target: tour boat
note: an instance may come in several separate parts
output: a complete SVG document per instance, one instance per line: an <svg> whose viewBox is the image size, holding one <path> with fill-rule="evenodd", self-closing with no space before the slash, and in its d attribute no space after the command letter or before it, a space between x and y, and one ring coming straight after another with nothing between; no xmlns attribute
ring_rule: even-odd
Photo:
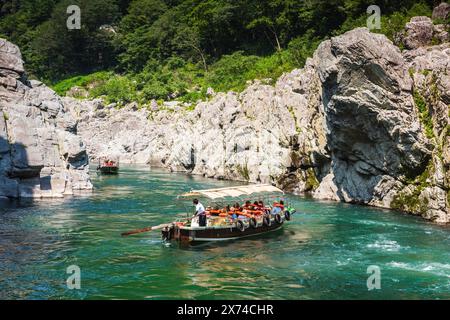
<svg viewBox="0 0 450 320"><path fill-rule="evenodd" d="M98 171L102 174L109 174L111 175L118 174L119 170L119 163L120 162L107 159L103 160L104 161L99 160L99 164L97 168L97 172Z"/></svg>
<svg viewBox="0 0 450 320"><path fill-rule="evenodd" d="M276 194L277 199L283 198L284 192L276 187L267 184L249 185L226 188L199 190L194 190L177 197L183 201L196 199L208 201L206 208L207 222L206 226L200 226L198 217L194 217L164 225L161 225L163 239L167 241L177 241L181 243L195 243L209 241L223 241L243 238L262 234L277 230L283 227L285 222L291 220L292 214L296 213L294 208L289 207L287 202L283 199L284 205L280 205L276 202L270 203L270 207L253 207L253 210L245 209L240 212L227 212L227 210L213 210L212 208L223 208L226 204L238 202L241 203L251 200L258 200L267 199L268 194ZM278 205L278 209L273 208Z"/></svg>

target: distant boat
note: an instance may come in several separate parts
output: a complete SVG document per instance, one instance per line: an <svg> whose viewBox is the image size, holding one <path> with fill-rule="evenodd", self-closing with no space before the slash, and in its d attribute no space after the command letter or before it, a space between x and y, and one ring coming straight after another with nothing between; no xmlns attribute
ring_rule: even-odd
<svg viewBox="0 0 450 320"><path fill-rule="evenodd" d="M103 160L99 160L99 164L97 168L97 171L102 174L104 174L115 175L119 173L119 163L120 162L107 159Z"/></svg>

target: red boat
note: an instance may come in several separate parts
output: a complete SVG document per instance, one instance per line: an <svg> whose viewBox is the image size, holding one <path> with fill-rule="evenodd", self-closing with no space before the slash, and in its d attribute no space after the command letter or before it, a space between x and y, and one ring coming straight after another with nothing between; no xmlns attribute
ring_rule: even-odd
<svg viewBox="0 0 450 320"><path fill-rule="evenodd" d="M99 160L99 164L96 170L102 174L108 174L113 175L118 174L119 170L119 163L120 162L107 159L103 159L105 160Z"/></svg>

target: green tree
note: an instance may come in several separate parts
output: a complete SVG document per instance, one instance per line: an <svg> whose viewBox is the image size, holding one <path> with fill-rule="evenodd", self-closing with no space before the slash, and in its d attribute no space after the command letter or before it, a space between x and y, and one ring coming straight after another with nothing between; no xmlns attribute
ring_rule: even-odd
<svg viewBox="0 0 450 320"><path fill-rule="evenodd" d="M253 78L274 78L293 67L301 67L316 48L320 41L360 26L365 26L368 6L374 4L380 6L382 15L382 29L378 31L393 39L395 35L413 15L430 15L432 7L440 1L433 0L304 0L300 1L294 0L9 0L0 2L0 36L5 37L15 43L21 48L29 73L43 79L52 81L77 75L81 76L94 71L108 70L123 73L127 76L110 84L106 91L116 92L117 85L131 79L137 79L136 90L145 90L145 97L164 97L176 92L194 97L200 96L209 85L221 90L244 87L246 81ZM80 5L82 26L81 30L67 30L66 25L68 4Z"/></svg>
<svg viewBox="0 0 450 320"><path fill-rule="evenodd" d="M50 16L53 8L57 2L57 0L13 0L7 1L0 5L0 33L5 37L19 46L23 49L28 46L34 30L37 26L45 22Z"/></svg>
<svg viewBox="0 0 450 320"><path fill-rule="evenodd" d="M119 61L122 69L129 71L140 71L145 65L147 61L152 55L156 45L153 33L156 31L150 29L151 27L167 9L166 5L163 1L157 0L133 0L128 10L128 14L123 17L119 25L119 34L115 41L115 45L119 54Z"/></svg>
<svg viewBox="0 0 450 320"><path fill-rule="evenodd" d="M250 7L253 7L253 18L247 25L247 29L252 29L261 30L269 41L277 51L281 51L298 28L299 18L299 13L302 6L302 2L294 0L267 0L263 1L257 1Z"/></svg>
<svg viewBox="0 0 450 320"><path fill-rule="evenodd" d="M60 79L76 73L84 73L99 69L104 69L114 65L114 50L112 45L113 31L101 27L112 24L118 19L118 8L114 0L83 0L77 1L65 0L58 3L54 8L50 19L39 26L33 33L33 38L26 52L29 71L50 80ZM76 3L81 9L81 30L69 30L66 24L68 15L66 11L68 6Z"/></svg>

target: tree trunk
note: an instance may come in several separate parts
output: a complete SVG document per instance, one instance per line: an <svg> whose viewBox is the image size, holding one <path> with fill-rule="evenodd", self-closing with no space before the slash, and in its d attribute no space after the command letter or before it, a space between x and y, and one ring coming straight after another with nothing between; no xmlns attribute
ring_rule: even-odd
<svg viewBox="0 0 450 320"><path fill-rule="evenodd" d="M208 68L205 57L201 49L194 45L191 45L194 49L195 50L198 52L202 60L203 65L205 72L208 72Z"/></svg>
<svg viewBox="0 0 450 320"><path fill-rule="evenodd" d="M274 28L270 28L270 29L274 36L276 41L277 47L278 48L276 48L278 52L282 51L282 50L279 40L276 30Z"/></svg>

